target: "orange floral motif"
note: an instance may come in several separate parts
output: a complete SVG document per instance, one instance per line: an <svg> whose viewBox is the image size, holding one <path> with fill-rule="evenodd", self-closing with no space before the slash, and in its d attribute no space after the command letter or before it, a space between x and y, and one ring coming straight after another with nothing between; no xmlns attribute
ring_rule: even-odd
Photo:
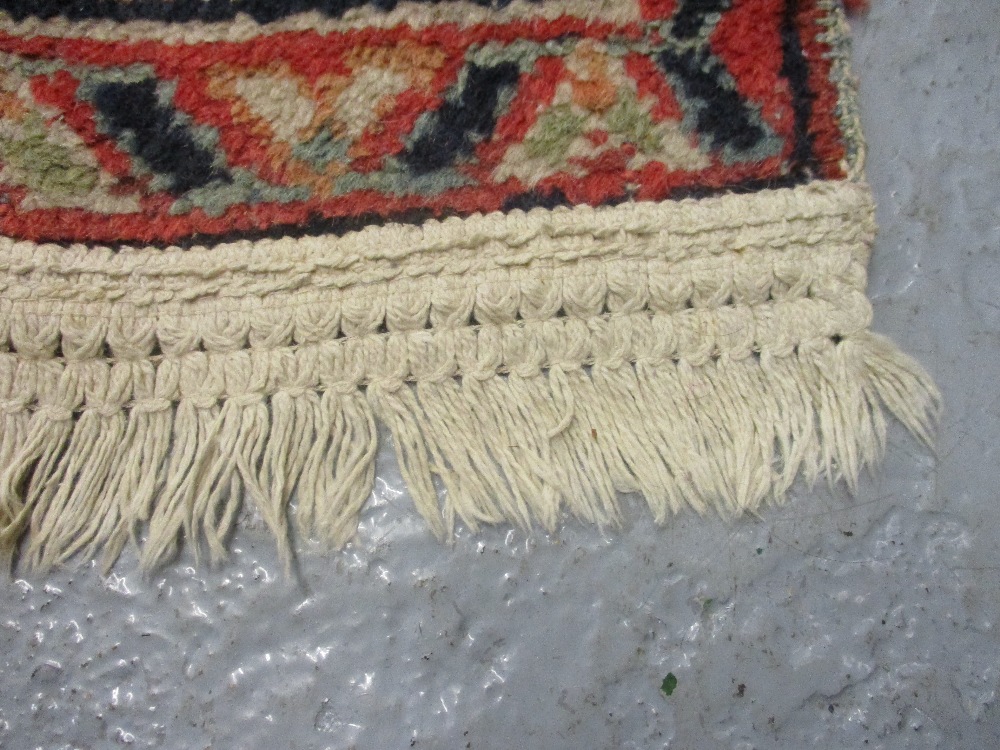
<svg viewBox="0 0 1000 750"><path fill-rule="evenodd" d="M572 88L572 99L574 103L590 111L601 112L615 104L620 87L626 82L623 76L620 80L613 80L610 74L616 68L620 69L621 65L613 66L611 57L593 40L583 40L567 58L568 81Z"/></svg>

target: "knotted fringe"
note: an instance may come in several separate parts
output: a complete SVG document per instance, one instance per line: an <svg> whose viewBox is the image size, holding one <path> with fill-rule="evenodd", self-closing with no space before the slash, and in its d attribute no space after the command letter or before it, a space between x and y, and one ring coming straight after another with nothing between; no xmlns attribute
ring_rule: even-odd
<svg viewBox="0 0 1000 750"><path fill-rule="evenodd" d="M392 434L402 472L418 509L438 537L448 538L458 521L471 528L504 522L553 530L566 513L603 527L621 522L620 493L641 493L658 523L686 507L730 517L782 501L797 476L812 484L820 475L855 486L860 472L879 460L886 440L886 410L928 444L941 401L935 386L917 364L879 335L863 332L839 340L819 339L781 358L770 354L651 364L568 366L410 383L372 383L365 388L287 389L269 397L247 396L216 402L145 400L143 408L73 411L50 406L0 412L0 553L36 571L98 554L110 566L130 540L140 549L142 565L149 570L171 559L186 538L196 554L221 560L241 502L247 497L276 538L284 560L291 558L289 521L302 534L339 546L350 540L373 484L378 420ZM148 394L170 388L169 378L144 361L121 379L145 382ZM58 397L44 403L78 403L80 383L63 376ZM0 392L11 396L12 383L0 383Z"/></svg>

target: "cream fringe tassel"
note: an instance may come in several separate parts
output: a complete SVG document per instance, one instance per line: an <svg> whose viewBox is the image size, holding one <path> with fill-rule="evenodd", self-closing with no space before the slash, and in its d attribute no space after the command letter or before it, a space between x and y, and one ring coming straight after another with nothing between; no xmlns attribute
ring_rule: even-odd
<svg viewBox="0 0 1000 750"><path fill-rule="evenodd" d="M703 364L594 366L400 385L394 389L375 384L362 391L313 390L205 404L184 400L159 411L86 409L75 419L50 407L1 417L0 544L8 560L17 554L30 569L45 570L75 557L99 556L110 566L129 539L140 545L143 568L150 569L173 558L183 537L220 560L244 494L277 538L284 559L290 558L288 519L293 518L300 534L341 545L350 539L373 484L377 418L393 435L401 470L418 508L438 537L449 537L457 520L471 528L503 522L553 529L565 512L603 527L621 522L619 493L641 492L658 523L685 507L731 517L783 500L796 477L842 479L853 487L861 470L877 462L886 440L885 408L927 443L939 408L939 393L918 365L877 334L863 333L838 341L800 348L789 357L712 358ZM446 489L440 501L435 479Z"/></svg>
<svg viewBox="0 0 1000 750"><path fill-rule="evenodd" d="M621 521L620 493L641 493L658 523L684 508L735 516L784 499L795 478L855 481L883 452L887 411L927 443L940 407L938 391L917 364L869 329L872 309L863 291L874 226L870 192L862 183L844 181L700 200L530 212L371 228L339 238L284 239L187 249L54 247L0 238L0 556L38 570L97 555L109 566L131 540L147 570L174 558L183 539L212 561L222 559L242 501L252 504L290 562L292 529L339 547L350 539L373 486L379 424L392 434L402 472L418 509L438 537L448 538L459 521L471 528L502 522L553 529L567 513L603 527Z"/></svg>

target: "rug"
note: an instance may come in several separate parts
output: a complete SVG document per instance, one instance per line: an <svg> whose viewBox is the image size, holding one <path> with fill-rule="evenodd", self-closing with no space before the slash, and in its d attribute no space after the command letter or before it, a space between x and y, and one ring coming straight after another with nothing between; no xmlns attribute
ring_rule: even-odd
<svg viewBox="0 0 1000 750"><path fill-rule="evenodd" d="M685 509L734 517L784 500L796 479L856 480L883 452L889 414L929 443L940 396L921 367L872 330L865 274L875 231L843 6L830 0L0 0L0 552L33 570L98 557L109 566L132 540L146 569L172 559L185 542L195 555L221 560L244 502L272 532L286 561L296 538L318 538L336 547L350 541L373 486L378 441L390 438L415 506L437 537L498 522L552 530L569 515L602 527L621 523L623 493L641 494L658 523Z"/></svg>

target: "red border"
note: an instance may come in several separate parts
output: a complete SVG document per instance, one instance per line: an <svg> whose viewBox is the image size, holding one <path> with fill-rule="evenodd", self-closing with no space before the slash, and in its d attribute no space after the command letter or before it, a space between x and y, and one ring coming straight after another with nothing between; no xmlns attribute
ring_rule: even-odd
<svg viewBox="0 0 1000 750"><path fill-rule="evenodd" d="M839 94L836 84L831 80L832 66L831 55L833 51L832 47L819 39L819 35L829 29L822 22L827 18L827 12L811 4L800 6L797 18L803 52L809 64L809 88L814 96L809 127L809 132L813 139L813 154L819 166L820 177L827 179L842 179L846 177L842 164L846 151L840 120L837 113Z"/></svg>
<svg viewBox="0 0 1000 750"><path fill-rule="evenodd" d="M645 32L641 24L618 25L566 17L554 20L518 21L503 25L479 24L465 28L451 23L424 29L400 26L389 29L365 29L322 35L312 31L280 33L244 42L175 45L149 41L132 43L44 37L20 38L0 31L0 51L65 61L70 64L113 65L150 64L159 77L179 80L175 101L179 107L198 111L198 120L219 126L228 155L257 144L224 142L236 136L229 110L222 104L216 109L201 95L191 73L217 63L246 66L281 60L309 81L340 68L343 53L359 46L395 45L404 40L442 47L450 57L461 59L471 44L522 39L542 42L568 35L596 40L613 36L639 40ZM198 208L179 217L166 214L172 198L154 195L142 199L143 214L95 214L83 209L47 209L19 212L13 208L25 192L15 188L3 188L14 205L0 206L0 232L28 240L164 243L181 242L197 234L216 235L218 241L251 232L368 215L390 218L414 211L465 215L500 210L511 199L529 192L528 187L513 178L504 183L448 190L437 196L394 196L371 190L290 203L238 204L213 218ZM637 186L637 200L660 200L684 188L720 190L740 183L780 178L791 151L791 118L780 99L789 94L777 85L774 95L780 103L765 102L765 119L788 142L785 154L756 164L725 166L716 157L709 168L696 172L669 171L662 163L652 163L637 171L624 168L630 155L627 147L579 164L589 172L583 179L560 173L541 181L536 190L559 189L570 203L600 204L619 197L626 185ZM797 13L803 48L810 63L810 87L815 95L810 127L823 178L843 178L840 162L845 152L836 113L838 91L830 78L829 46L816 39L824 13L810 3ZM95 131L90 106L75 99L77 81L63 70L49 79L32 81L32 92L39 100L59 108L66 122L78 131L106 170L117 177L131 179L131 160ZM522 81L521 100L497 125L497 134L513 137L528 131L538 108L528 105L550 99L556 84L547 76ZM679 107L670 89L659 84L648 59L632 54L625 61L631 75L659 98L658 116L678 116ZM486 142L478 151L483 164L494 164L499 153ZM486 179L489 175L469 167L470 178ZM772 3L776 0L744 0L743 4ZM653 2L650 7L671 5Z"/></svg>

